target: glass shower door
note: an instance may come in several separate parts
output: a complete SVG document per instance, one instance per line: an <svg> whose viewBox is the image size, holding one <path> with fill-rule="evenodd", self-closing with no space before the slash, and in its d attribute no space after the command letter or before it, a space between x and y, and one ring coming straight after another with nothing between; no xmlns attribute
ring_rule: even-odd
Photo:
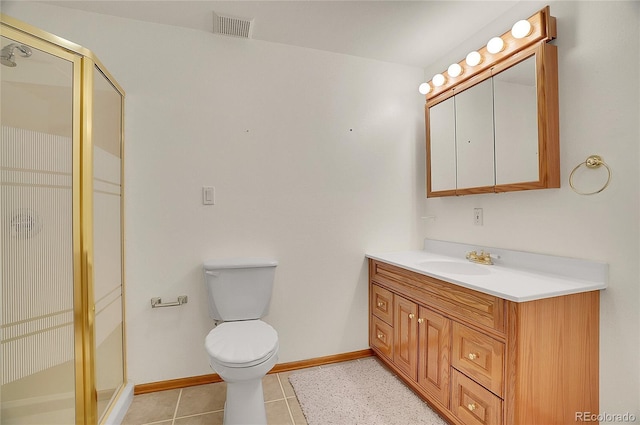
<svg viewBox="0 0 640 425"><path fill-rule="evenodd" d="M0 307L0 399L1 403L0 422L4 425L29 423L76 424L76 398L74 309L77 301L75 279L79 279L75 263L78 231L73 217L77 212L74 202L77 174L74 170L74 103L77 99L74 84L74 69L78 69L78 58L67 52L53 54L42 44L27 45L3 35L0 42L2 48L0 121L1 127L0 154L1 179L0 183L1 243L0 260L1 276Z"/></svg>
<svg viewBox="0 0 640 425"><path fill-rule="evenodd" d="M122 184L121 180L122 170L122 96L96 66L93 72L93 173L94 275L96 388L98 401L98 417L103 415L110 401L117 395L117 390L124 384L123 333L123 322L122 231Z"/></svg>

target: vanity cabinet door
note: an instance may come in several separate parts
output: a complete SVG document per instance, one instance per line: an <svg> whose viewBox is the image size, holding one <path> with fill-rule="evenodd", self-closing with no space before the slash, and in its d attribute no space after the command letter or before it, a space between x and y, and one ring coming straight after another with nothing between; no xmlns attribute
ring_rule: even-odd
<svg viewBox="0 0 640 425"><path fill-rule="evenodd" d="M395 365L403 372L415 382L417 379L417 360L418 338L418 305L399 296L394 295L394 347L393 360Z"/></svg>
<svg viewBox="0 0 640 425"><path fill-rule="evenodd" d="M446 407L449 407L450 379L450 344L451 320L420 305L418 324L419 331L418 368L418 385Z"/></svg>

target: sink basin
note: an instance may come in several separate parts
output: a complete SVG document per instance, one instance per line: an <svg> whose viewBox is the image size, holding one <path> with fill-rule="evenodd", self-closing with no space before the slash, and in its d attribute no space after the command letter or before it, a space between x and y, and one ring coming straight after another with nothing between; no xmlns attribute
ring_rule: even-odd
<svg viewBox="0 0 640 425"><path fill-rule="evenodd" d="M427 271L435 273L466 275L485 275L490 273L490 266L460 261L434 260L427 260L416 263L417 265Z"/></svg>

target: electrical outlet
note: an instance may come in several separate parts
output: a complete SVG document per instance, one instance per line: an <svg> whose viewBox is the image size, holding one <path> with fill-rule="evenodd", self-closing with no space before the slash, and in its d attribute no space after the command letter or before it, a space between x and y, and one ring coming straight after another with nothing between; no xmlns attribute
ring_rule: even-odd
<svg viewBox="0 0 640 425"><path fill-rule="evenodd" d="M483 209L481 208L474 208L474 225L482 226L483 224Z"/></svg>

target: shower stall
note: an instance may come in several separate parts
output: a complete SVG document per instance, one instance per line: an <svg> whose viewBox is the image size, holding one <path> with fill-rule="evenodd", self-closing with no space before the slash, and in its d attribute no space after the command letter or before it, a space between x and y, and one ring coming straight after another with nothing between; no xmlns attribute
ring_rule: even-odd
<svg viewBox="0 0 640 425"><path fill-rule="evenodd" d="M90 50L5 15L0 15L1 78L0 113L1 134L0 145L0 279L0 425L21 424L95 424L107 421L126 386L124 333L123 230L123 119L124 91Z"/></svg>

